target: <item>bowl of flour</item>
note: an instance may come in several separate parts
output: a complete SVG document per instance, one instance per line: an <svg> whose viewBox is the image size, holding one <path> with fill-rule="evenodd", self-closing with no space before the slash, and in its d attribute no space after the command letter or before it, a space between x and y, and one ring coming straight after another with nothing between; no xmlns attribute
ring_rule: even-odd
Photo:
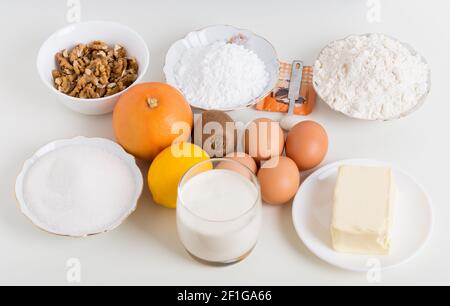
<svg viewBox="0 0 450 306"><path fill-rule="evenodd" d="M320 53L314 67L314 79L313 83L318 96L334 110L356 119L385 121L403 118L418 110L425 102L431 88L431 71L427 61L409 45L383 34L365 34L363 35L354 35L330 43Z"/></svg>
<svg viewBox="0 0 450 306"><path fill-rule="evenodd" d="M279 77L279 61L274 47L265 39L249 31L225 25L218 25L209 27L201 30L189 33L186 37L174 43L167 53L164 71L167 83L181 91L192 107L203 110L213 110L228 111L246 108L254 105L259 101L265 98L275 87Z"/></svg>

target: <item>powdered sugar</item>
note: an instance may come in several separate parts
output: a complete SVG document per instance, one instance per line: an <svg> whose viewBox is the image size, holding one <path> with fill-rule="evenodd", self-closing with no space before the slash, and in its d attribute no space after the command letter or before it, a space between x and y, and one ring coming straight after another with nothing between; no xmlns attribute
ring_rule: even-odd
<svg viewBox="0 0 450 306"><path fill-rule="evenodd" d="M246 106L262 95L268 86L269 80L269 74L263 61L252 51L241 45L227 43L222 41L218 41L210 45L188 49L182 56L175 68L175 79L179 88L191 104L204 109L232 109Z"/></svg>
<svg viewBox="0 0 450 306"><path fill-rule="evenodd" d="M413 109L427 92L429 87L429 67L423 61L419 55L413 55L409 49L399 42L380 34L372 34L364 36L352 36L344 40L336 41L324 49L315 65L315 83L319 94L332 108L357 118L375 120L391 119L404 114Z"/></svg>

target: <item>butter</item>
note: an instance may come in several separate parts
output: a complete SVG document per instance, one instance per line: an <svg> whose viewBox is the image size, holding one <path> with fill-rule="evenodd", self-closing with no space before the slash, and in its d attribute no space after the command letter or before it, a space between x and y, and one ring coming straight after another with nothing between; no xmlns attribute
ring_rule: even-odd
<svg viewBox="0 0 450 306"><path fill-rule="evenodd" d="M363 255L389 255L391 244L391 235L393 219L393 211L396 198L396 189L391 168L379 167L341 166L339 172L334 197L331 231L333 248L339 252Z"/></svg>

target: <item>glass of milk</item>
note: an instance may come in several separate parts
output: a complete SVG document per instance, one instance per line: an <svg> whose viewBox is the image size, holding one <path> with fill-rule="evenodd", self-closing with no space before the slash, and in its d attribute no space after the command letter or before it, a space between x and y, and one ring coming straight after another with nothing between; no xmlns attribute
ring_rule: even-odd
<svg viewBox="0 0 450 306"><path fill-rule="evenodd" d="M226 159L214 159L197 164L185 174L180 183L178 192L177 215L178 234L186 250L196 259L208 264L225 265L236 263L247 257L256 246L261 227L262 211L262 206L260 186L256 177L251 170L238 162Z"/></svg>

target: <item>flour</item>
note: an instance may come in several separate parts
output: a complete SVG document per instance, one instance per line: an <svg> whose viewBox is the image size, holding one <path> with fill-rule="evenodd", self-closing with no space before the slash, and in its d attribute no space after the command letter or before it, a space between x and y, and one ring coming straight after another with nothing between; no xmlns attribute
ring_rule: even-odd
<svg viewBox="0 0 450 306"><path fill-rule="evenodd" d="M40 158L30 169L24 181L24 197L28 214L36 225L52 233L76 237L99 233L108 230L129 213L135 193L135 184L133 174L124 161L112 154L99 148L79 145L74 145L58 149Z"/></svg>
<svg viewBox="0 0 450 306"><path fill-rule="evenodd" d="M427 92L429 87L429 66L424 63L419 55L413 55L409 49L399 42L380 34L372 34L367 36L352 36L346 39L332 43L323 51L315 65L315 80L318 93L332 108L357 118L375 120L391 119L404 114L413 109Z"/></svg>
<svg viewBox="0 0 450 306"><path fill-rule="evenodd" d="M269 76L264 63L254 52L240 45L227 43L220 41L210 45L193 48L186 50L179 62L175 68L175 79L179 88L190 103L200 108L209 109L227 110L246 106L261 96L267 88L269 81Z"/></svg>

